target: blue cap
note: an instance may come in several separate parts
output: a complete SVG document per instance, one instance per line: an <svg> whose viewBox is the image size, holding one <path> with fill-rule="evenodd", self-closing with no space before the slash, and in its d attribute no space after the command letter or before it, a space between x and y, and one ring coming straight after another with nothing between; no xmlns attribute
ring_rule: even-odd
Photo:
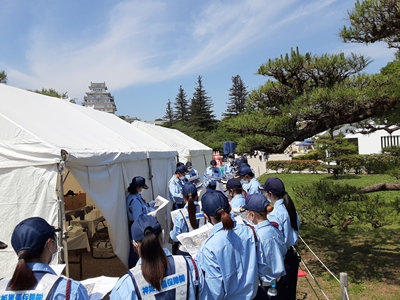
<svg viewBox="0 0 400 300"><path fill-rule="evenodd" d="M244 165L241 165L235 177L239 177L244 176L248 174L250 175L251 173L251 176L254 175L254 174L251 168L247 165L243 164Z"/></svg>
<svg viewBox="0 0 400 300"><path fill-rule="evenodd" d="M19 223L15 228L12 235L11 242L13 248L16 253L22 250L34 250L38 249L43 248L49 238L54 238L54 233L61 230L57 227L51 226L47 221L42 218L38 217L32 217L24 220Z"/></svg>
<svg viewBox="0 0 400 300"><path fill-rule="evenodd" d="M248 164L248 161L246 156L242 156L241 158L242 162Z"/></svg>
<svg viewBox="0 0 400 300"><path fill-rule="evenodd" d="M144 189L148 189L148 187L145 183L145 178L144 178L140 176L137 176L132 179L131 185L135 187L143 187Z"/></svg>
<svg viewBox="0 0 400 300"><path fill-rule="evenodd" d="M221 191L213 190L209 190L201 197L202 211L205 213L209 216L217 216L217 211L221 209L224 209L226 213L227 212L229 211L229 206L230 206L229 202L227 198Z"/></svg>
<svg viewBox="0 0 400 300"><path fill-rule="evenodd" d="M178 166L176 169L175 173L187 173L188 171L186 166L185 165L180 165L182 166Z"/></svg>
<svg viewBox="0 0 400 300"><path fill-rule="evenodd" d="M259 188L268 192L272 192L275 195L279 197L283 197L286 193L284 184L283 183L280 179L275 177L270 177L272 178L268 178L264 184L259 186Z"/></svg>
<svg viewBox="0 0 400 300"><path fill-rule="evenodd" d="M231 178L233 179L229 179L226 184L226 190L233 189L238 189L240 188L241 190L242 186L240 180L241 179L235 178Z"/></svg>
<svg viewBox="0 0 400 300"><path fill-rule="evenodd" d="M192 168L192 163L189 161L187 161L186 164L185 164L188 169L191 168Z"/></svg>
<svg viewBox="0 0 400 300"><path fill-rule="evenodd" d="M159 223L154 217L147 215L142 215L132 224L131 229L131 231L132 239L136 241L142 241L144 237L147 233L153 233L157 235L158 236L162 231L161 225Z"/></svg>
<svg viewBox="0 0 400 300"><path fill-rule="evenodd" d="M186 182L183 187L182 190L182 194L185 198L186 197L190 194L192 194L192 198L193 197L197 194L197 190L196 186L192 183L190 182Z"/></svg>
<svg viewBox="0 0 400 300"><path fill-rule="evenodd" d="M239 167L240 167L243 162L239 157L237 160L236 158L235 165Z"/></svg>
<svg viewBox="0 0 400 300"><path fill-rule="evenodd" d="M249 210L257 212L261 212L266 211L266 208L269 204L269 202L267 198L262 194L254 193L256 194L252 194L247 197L245 204L242 208L246 210Z"/></svg>

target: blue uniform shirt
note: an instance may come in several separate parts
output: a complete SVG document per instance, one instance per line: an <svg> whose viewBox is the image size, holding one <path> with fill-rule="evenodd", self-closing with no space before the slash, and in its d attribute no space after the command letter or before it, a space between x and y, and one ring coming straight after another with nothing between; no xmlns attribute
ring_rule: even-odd
<svg viewBox="0 0 400 300"><path fill-rule="evenodd" d="M242 224L238 224L234 221L235 226L233 230L224 230L221 222L214 225L207 240L203 243L199 252L196 257L196 260L200 273L204 273L204 286L199 295L199 299L208 299L212 300L221 299L254 299L258 286L258 268L256 248L256 244L253 232L248 226Z"/></svg>
<svg viewBox="0 0 400 300"><path fill-rule="evenodd" d="M28 263L29 268L33 271L34 275L38 282L40 281L43 276L47 273L54 274L52 275L57 275L51 267L47 264L35 262L36 263ZM82 299L84 300L89 298L86 288L79 282L71 279L71 287L70 298L71 300L78 299ZM53 293L49 295L49 299L64 300L66 295L66 286L68 278L63 277L60 281L57 282Z"/></svg>
<svg viewBox="0 0 400 300"><path fill-rule="evenodd" d="M132 279L129 274L126 274L118 280L112 291L110 295L110 300L134 300L138 299ZM190 285L189 286L189 295L188 300L196 300L195 293L195 286L194 282L196 277L192 261L188 258L186 258L189 268ZM172 256L172 255L168 249L164 248L164 252L166 253L167 257ZM202 275L199 271L199 280L200 288L203 281ZM139 259L137 265L141 265L141 259Z"/></svg>
<svg viewBox="0 0 400 300"><path fill-rule="evenodd" d="M259 188L260 184L258 180L254 177L255 178L252 178L250 182L246 184L242 184L243 191L244 189L248 195L262 193L262 192Z"/></svg>
<svg viewBox="0 0 400 300"><path fill-rule="evenodd" d="M128 217L129 221L135 221L142 215L147 215L148 213L148 206L139 193L135 193L137 194L129 194L127 198L127 207Z"/></svg>
<svg viewBox="0 0 400 300"><path fill-rule="evenodd" d="M196 185L199 183L200 183L200 177L198 171L194 169L191 169L187 175L185 176L186 178L186 182L191 182ZM188 179L192 178L192 180L191 181Z"/></svg>
<svg viewBox="0 0 400 300"><path fill-rule="evenodd" d="M169 199L171 201L175 203L183 203L182 192L183 185L181 180L174 175L173 175L169 181L168 185Z"/></svg>
<svg viewBox="0 0 400 300"><path fill-rule="evenodd" d="M218 180L216 179L211 179L207 177L210 176L222 178L222 174L220 168L216 167L215 168L207 167L206 171L204 173L204 186L207 187L212 180ZM219 178L218 182L220 180Z"/></svg>
<svg viewBox="0 0 400 300"><path fill-rule="evenodd" d="M175 214L174 221L174 226L173 230L170 231L170 236L173 241L178 242L177 236L182 233L188 232L189 227L188 229L187 223L191 223L188 219L185 221L183 216L182 213L178 212ZM194 203L196 207L196 219L200 219L200 218L204 219L204 215L200 208L200 207L197 201L194 202ZM199 227L200 227L205 224L203 222L199 222ZM183 209L187 209L188 204L187 203Z"/></svg>
<svg viewBox="0 0 400 300"><path fill-rule="evenodd" d="M255 229L259 238L258 251L258 273L260 278L264 278L267 283L272 283L272 280L277 279L285 275L284 257L287 251L286 245L282 233L278 229L271 225L269 221L266 220L255 225Z"/></svg>
<svg viewBox="0 0 400 300"><path fill-rule="evenodd" d="M234 196L230 202L232 209L239 209L243 206L245 205L245 198L243 194L239 194L235 196Z"/></svg>
<svg viewBox="0 0 400 300"><path fill-rule="evenodd" d="M274 203L274 208L271 213L269 213L268 217L269 221L278 223L279 229L283 234L284 238L287 248L288 248L297 244L298 236L298 232L293 229L291 225L289 215L286 208L283 203L283 199L280 199ZM297 214L297 225L300 230L300 220Z"/></svg>
<svg viewBox="0 0 400 300"><path fill-rule="evenodd" d="M227 163L229 164L226 164L224 168L225 170L225 174L232 174L236 172L233 164L232 166L231 163Z"/></svg>

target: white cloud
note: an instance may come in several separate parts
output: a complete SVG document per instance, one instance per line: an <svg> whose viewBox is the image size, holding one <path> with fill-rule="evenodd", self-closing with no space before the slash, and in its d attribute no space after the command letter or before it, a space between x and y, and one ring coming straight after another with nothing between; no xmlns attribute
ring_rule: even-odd
<svg viewBox="0 0 400 300"><path fill-rule="evenodd" d="M110 13L105 30L86 44L77 32L77 39L64 41L61 36L59 40L49 40L46 31L52 28L34 28L31 33L32 47L27 50L27 57L30 64L28 74L12 69L8 69L9 78L19 86L29 88L54 88L63 92L66 86L70 95L81 97L90 81L106 81L114 90L136 84L161 81L166 79L191 73L197 74L202 70L252 47L255 41L263 40L279 31L280 27L300 18L311 15L334 2L333 0L317 1L297 8L295 0L266 1L262 0L234 1L210 1L205 4L201 2L191 13L191 19L182 25L183 19L175 19L177 14L173 14L165 1L149 1L143 2L138 0L119 3Z"/></svg>

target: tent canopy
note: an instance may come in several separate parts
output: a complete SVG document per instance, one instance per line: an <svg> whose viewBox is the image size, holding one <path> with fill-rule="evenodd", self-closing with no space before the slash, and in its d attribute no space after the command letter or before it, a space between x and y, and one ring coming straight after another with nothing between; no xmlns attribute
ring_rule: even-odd
<svg viewBox="0 0 400 300"><path fill-rule="evenodd" d="M10 245L11 234L16 224L23 219L33 216L41 216L54 226L59 222L58 213L59 204L56 190L59 176L58 165L61 160L61 150L65 150L68 154L67 168L90 196L107 220L115 253L127 265L129 246L125 198L128 185L133 177L139 175L149 179L157 170L157 176L147 183L150 188L144 196L148 201L158 195L167 196L167 181L175 169L175 159L178 153L151 136L143 134L116 116L82 107L63 100L0 84L0 216L3 224L0 239ZM17 261L11 246L0 252L0 276L10 276Z"/></svg>
<svg viewBox="0 0 400 300"><path fill-rule="evenodd" d="M134 121L131 125L154 137L159 140L168 145L171 149L176 150L179 154L179 161L185 163L188 161L192 162L194 168L199 171L200 176L202 176L212 158L212 149L176 129L171 129L147 123L139 121Z"/></svg>

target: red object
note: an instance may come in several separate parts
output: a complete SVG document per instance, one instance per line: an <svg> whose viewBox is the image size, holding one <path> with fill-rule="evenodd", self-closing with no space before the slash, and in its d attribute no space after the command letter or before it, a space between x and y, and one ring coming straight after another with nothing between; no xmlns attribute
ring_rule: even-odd
<svg viewBox="0 0 400 300"><path fill-rule="evenodd" d="M308 274L304 271L299 269L298 272L298 277L306 277L307 275Z"/></svg>

